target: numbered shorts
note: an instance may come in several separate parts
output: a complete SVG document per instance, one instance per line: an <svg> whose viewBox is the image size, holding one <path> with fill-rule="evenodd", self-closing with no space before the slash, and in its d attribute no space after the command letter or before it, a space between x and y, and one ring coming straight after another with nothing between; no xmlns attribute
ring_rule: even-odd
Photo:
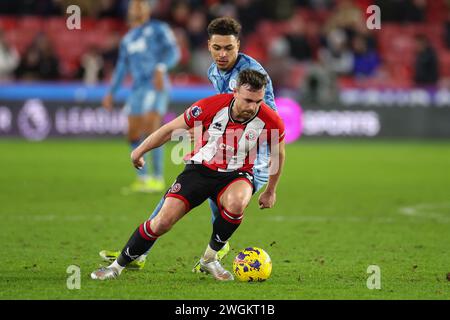
<svg viewBox="0 0 450 320"><path fill-rule="evenodd" d="M169 99L169 93L167 90L159 91L147 88L138 88L136 89L132 89L131 93L124 107L125 112L129 115L133 115L135 116L142 115L149 112L156 112L162 116L167 112L168 103Z"/></svg>
<svg viewBox="0 0 450 320"><path fill-rule="evenodd" d="M220 197L230 184L236 181L241 180L246 181L252 189L252 193L254 189L253 182L253 177L251 173L241 171L227 172L219 172L208 168L199 164L188 164L182 173L177 177L175 181L166 193L165 197L172 197L180 199L185 203L187 212L203 203L203 202L209 198L213 199L220 209L221 207L219 200Z"/></svg>

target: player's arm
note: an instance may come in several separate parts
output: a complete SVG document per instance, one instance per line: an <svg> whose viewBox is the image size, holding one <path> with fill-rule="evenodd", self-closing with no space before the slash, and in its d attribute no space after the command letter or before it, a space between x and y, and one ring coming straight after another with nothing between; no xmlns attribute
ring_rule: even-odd
<svg viewBox="0 0 450 320"><path fill-rule="evenodd" d="M164 53L161 57L160 63L164 65L168 69L174 68L179 61L181 56L180 51L175 36L173 32L168 25L164 24L162 27L162 44Z"/></svg>
<svg viewBox="0 0 450 320"><path fill-rule="evenodd" d="M143 155L149 151L158 147L159 147L171 139L171 137L174 131L180 129L189 129L189 127L186 123L183 114L178 117L170 122L164 125L154 132L147 137L137 148L132 151L131 155L131 159L134 166L139 169L143 167L145 163Z"/></svg>
<svg viewBox="0 0 450 320"><path fill-rule="evenodd" d="M269 208L273 207L275 203L276 199L276 191L279 180L281 176L284 165L285 159L285 143L283 139L277 146L279 148L273 148L270 153L270 161L269 176L269 180L265 189L259 198L259 203L260 209Z"/></svg>
<svg viewBox="0 0 450 320"><path fill-rule="evenodd" d="M266 87L264 99L264 102L274 110L277 111L277 106L276 108L275 100L272 83L270 78L267 74L268 79L268 83Z"/></svg>
<svg viewBox="0 0 450 320"><path fill-rule="evenodd" d="M118 90L123 81L124 78L128 71L126 53L126 48L122 42L119 51L119 55L115 70L113 74L111 86L108 92L103 99L102 104L105 109L110 110L112 109L114 101L114 95Z"/></svg>
<svg viewBox="0 0 450 320"><path fill-rule="evenodd" d="M179 61L181 56L179 48L177 44L176 39L172 31L168 25L163 24L162 26L161 35L162 33L161 42L162 49L163 54L159 57L157 65L155 69L154 78L154 85L156 89L160 91L164 89L164 76L168 69L174 68Z"/></svg>

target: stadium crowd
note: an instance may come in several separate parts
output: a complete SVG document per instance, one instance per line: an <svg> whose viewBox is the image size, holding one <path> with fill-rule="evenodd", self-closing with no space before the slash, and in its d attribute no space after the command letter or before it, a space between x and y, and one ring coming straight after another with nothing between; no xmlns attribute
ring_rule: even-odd
<svg viewBox="0 0 450 320"><path fill-rule="evenodd" d="M261 61L271 75L276 88L302 89L305 98L314 97L320 92L320 100L324 102L334 98L338 86L367 84L372 85L410 86L449 85L450 73L450 0L407 0L389 1L349 0L200 0L154 0L154 17L168 22L172 27L182 51L182 60L173 73L174 81L184 83L201 83L206 81L206 71L211 62L207 50L206 26L211 19L220 16L233 16L243 24L241 47L243 51ZM117 57L117 51L121 36L126 32L126 11L128 0L103 0L99 1L77 0L1 0L0 5L0 79L41 80L78 79L92 84L109 79ZM55 37L45 25L56 19L65 19L67 5L79 4L82 14L82 31L61 30L61 23ZM366 25L367 14L366 10L373 3L381 8L382 30L369 30ZM31 25L39 26L30 33L26 26L27 18ZM27 32L27 36L28 41L19 38ZM76 42L82 38L91 40ZM98 27L104 22L103 28Z"/></svg>

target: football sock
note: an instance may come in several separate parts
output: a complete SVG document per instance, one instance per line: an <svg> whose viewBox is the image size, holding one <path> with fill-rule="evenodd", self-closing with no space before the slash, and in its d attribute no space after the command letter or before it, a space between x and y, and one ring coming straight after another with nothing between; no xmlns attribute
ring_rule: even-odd
<svg viewBox="0 0 450 320"><path fill-rule="evenodd" d="M139 179L146 180L147 178L147 166L146 163L142 169L135 169ZM136 149L140 144L142 142L139 140L132 140L134 141L129 141L131 149L132 150Z"/></svg>
<svg viewBox="0 0 450 320"><path fill-rule="evenodd" d="M160 211L163 205L165 200L165 196L163 196L158 204L152 213L149 219L150 220L157 216L157 215ZM145 260L147 256L148 255L151 248L149 248L142 256L141 254L141 258Z"/></svg>
<svg viewBox="0 0 450 320"><path fill-rule="evenodd" d="M119 276L125 267L122 266L118 264L117 260L116 260L109 266L107 267L112 268L117 269Z"/></svg>
<svg viewBox="0 0 450 320"><path fill-rule="evenodd" d="M211 216L211 223L213 224L216 218L220 215L220 211L218 207L217 206L216 202L209 198L208 200L211 210L212 215Z"/></svg>
<svg viewBox="0 0 450 320"><path fill-rule="evenodd" d="M152 150L152 154L153 174L156 178L162 178L163 176L163 162L164 150L163 146L161 146L157 148Z"/></svg>
<svg viewBox="0 0 450 320"><path fill-rule="evenodd" d="M156 241L158 237L151 229L150 225L152 220L148 220L140 225L132 235L123 249L116 261L123 267L140 257L141 255L146 253L153 245Z"/></svg>
<svg viewBox="0 0 450 320"><path fill-rule="evenodd" d="M231 236L239 226L243 218L243 214L233 214L222 208L221 213L215 220L213 224L213 232L210 241L209 245L213 250L218 251L223 247Z"/></svg>
<svg viewBox="0 0 450 320"><path fill-rule="evenodd" d="M217 251L212 249L210 245L208 243L208 245L205 252L203 256L203 260L208 263L209 262L216 260L217 260Z"/></svg>

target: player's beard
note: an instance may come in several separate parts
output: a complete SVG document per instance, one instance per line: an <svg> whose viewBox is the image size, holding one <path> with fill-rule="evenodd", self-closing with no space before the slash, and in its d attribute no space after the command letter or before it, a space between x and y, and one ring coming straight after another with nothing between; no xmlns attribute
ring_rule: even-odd
<svg viewBox="0 0 450 320"><path fill-rule="evenodd" d="M242 111L240 115L239 114L240 118L241 118L245 120L245 121L251 118L255 115L255 112L253 111Z"/></svg>

